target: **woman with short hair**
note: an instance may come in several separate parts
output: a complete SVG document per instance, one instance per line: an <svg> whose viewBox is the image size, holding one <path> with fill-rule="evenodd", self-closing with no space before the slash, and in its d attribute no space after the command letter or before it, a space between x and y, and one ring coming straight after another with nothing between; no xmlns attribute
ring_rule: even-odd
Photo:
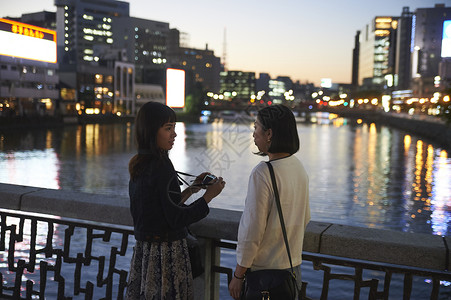
<svg viewBox="0 0 451 300"><path fill-rule="evenodd" d="M294 115L288 107L281 105L273 105L259 110L254 126L254 142L259 151L257 155L268 156L270 162L273 167L281 205L297 285L300 291L301 285L301 269L303 240L305 228L310 219L309 194L309 182L307 173L301 161L293 155L299 150L299 139ZM240 222L238 232L238 242L236 251L237 263L232 279L229 285L229 292L234 299L240 299L244 279L247 272L268 269L283 269L291 271L290 261L288 257L275 200L275 196L269 169L263 160L252 171L249 178L248 189L243 213Z"/></svg>

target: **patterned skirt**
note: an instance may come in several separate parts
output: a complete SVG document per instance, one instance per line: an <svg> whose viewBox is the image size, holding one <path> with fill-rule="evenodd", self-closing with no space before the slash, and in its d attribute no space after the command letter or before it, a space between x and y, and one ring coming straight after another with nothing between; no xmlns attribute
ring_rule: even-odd
<svg viewBox="0 0 451 300"><path fill-rule="evenodd" d="M149 242L137 241L135 246L131 264L126 295L126 299L131 300L190 300L194 299L193 290L193 281L186 238L171 242Z"/></svg>

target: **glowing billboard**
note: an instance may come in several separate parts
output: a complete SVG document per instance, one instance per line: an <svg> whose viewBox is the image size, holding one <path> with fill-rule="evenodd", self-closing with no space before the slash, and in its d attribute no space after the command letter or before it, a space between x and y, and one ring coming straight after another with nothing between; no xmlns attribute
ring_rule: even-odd
<svg viewBox="0 0 451 300"><path fill-rule="evenodd" d="M441 50L441 57L451 57L451 20L445 20L443 24L442 47Z"/></svg>
<svg viewBox="0 0 451 300"><path fill-rule="evenodd" d="M185 106L185 70L174 69L168 68L166 75L166 105L173 107L181 108Z"/></svg>
<svg viewBox="0 0 451 300"><path fill-rule="evenodd" d="M56 32L51 30L27 24L0 18L0 55L16 57L47 62L53 63L57 62Z"/></svg>
<svg viewBox="0 0 451 300"><path fill-rule="evenodd" d="M320 86L324 88L331 88L332 86L332 79L330 78L323 78L322 77Z"/></svg>

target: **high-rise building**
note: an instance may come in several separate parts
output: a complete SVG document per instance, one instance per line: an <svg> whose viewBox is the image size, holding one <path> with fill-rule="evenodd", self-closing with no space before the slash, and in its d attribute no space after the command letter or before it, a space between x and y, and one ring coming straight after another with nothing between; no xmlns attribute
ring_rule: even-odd
<svg viewBox="0 0 451 300"><path fill-rule="evenodd" d="M401 90L406 90L410 89L411 77L411 56L412 34L412 28L413 12L409 12L409 7L403 7L401 16L398 20L398 26L396 34L396 47L393 47L394 57L393 83L394 89Z"/></svg>
<svg viewBox="0 0 451 300"><path fill-rule="evenodd" d="M106 114L114 113L129 114L134 114L134 69L133 62L127 62L127 50L115 46L115 40L122 40L121 27L121 19L129 17L129 3L115 0L98 0L94 1L74 0L54 0L57 7L57 32L58 55L60 66L60 77L61 85L74 94L79 114L85 113Z"/></svg>
<svg viewBox="0 0 451 300"><path fill-rule="evenodd" d="M62 69L75 66L79 64L84 64L98 61L102 53L106 49L112 48L114 41L113 31L117 20L122 17L129 17L129 3L121 1L111 0L84 1L82 0L55 0L55 4L57 9L58 54Z"/></svg>
<svg viewBox="0 0 451 300"><path fill-rule="evenodd" d="M126 23L121 26L121 30L129 30L128 34L123 34L122 44L118 47L127 49L127 53L129 61L135 63L135 82L139 84L157 84L163 86L165 85L165 73L168 66L167 55L168 41L170 29L169 28L169 23L168 23L131 17L124 19Z"/></svg>
<svg viewBox="0 0 451 300"><path fill-rule="evenodd" d="M358 73L358 81L360 86L364 86L367 88L382 88L385 84L385 76L391 71L389 58L390 54L390 47L393 40L393 36L397 27L397 18L389 16L377 16L371 23L366 25L364 29L360 31Z"/></svg>
<svg viewBox="0 0 451 300"><path fill-rule="evenodd" d="M359 63L360 45L359 41L360 37L360 31L357 31L357 32L354 39L354 47L352 55L352 75L351 82L354 89L356 89L359 85L359 80L358 82L359 76Z"/></svg>
<svg viewBox="0 0 451 300"><path fill-rule="evenodd" d="M413 28L414 28L412 48L412 75L413 79L412 86L414 94L420 97L426 97L430 98L437 90L435 79L439 74L439 67L444 59L441 57L443 29L444 21L451 20L451 7L447 7L443 4L437 4L432 8L418 8L415 12L413 20Z"/></svg>

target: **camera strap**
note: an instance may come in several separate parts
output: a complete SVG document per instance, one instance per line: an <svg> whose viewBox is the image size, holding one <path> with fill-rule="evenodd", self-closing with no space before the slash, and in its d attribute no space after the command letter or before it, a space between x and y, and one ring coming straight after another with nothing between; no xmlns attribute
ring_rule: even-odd
<svg viewBox="0 0 451 300"><path fill-rule="evenodd" d="M177 176L182 182L188 186L190 186L190 184L180 176L180 174L185 176L196 177L197 177L197 176L182 172L178 171L176 171Z"/></svg>

